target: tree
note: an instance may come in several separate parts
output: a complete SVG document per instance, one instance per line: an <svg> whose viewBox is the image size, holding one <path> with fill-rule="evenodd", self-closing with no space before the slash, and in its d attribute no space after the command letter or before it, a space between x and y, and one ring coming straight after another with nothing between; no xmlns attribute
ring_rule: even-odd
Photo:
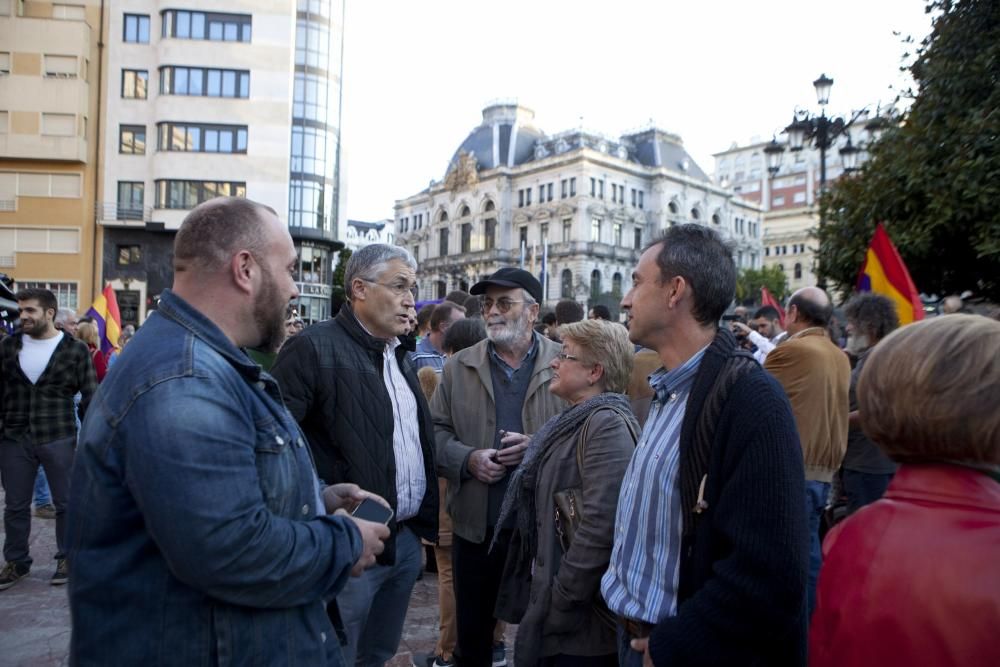
<svg viewBox="0 0 1000 667"><path fill-rule="evenodd" d="M352 250L345 247L338 253L338 260L332 276L332 286L335 288L339 287L344 291L344 278L347 264L352 254Z"/></svg>
<svg viewBox="0 0 1000 667"><path fill-rule="evenodd" d="M761 287L766 287L777 300L782 301L788 296L788 283L784 271L775 266L766 266L760 269L743 269L738 273L736 287L736 298L739 303L747 302L759 303Z"/></svg>
<svg viewBox="0 0 1000 667"><path fill-rule="evenodd" d="M820 234L820 266L826 276L845 293L851 292L877 222L882 221L905 262L919 291L926 293L959 293L967 289L995 300L1000 298L1000 76L1000 4L994 0L936 0L927 6L927 13L936 13L931 34L920 43L910 64L901 68L910 70L918 92L906 91L903 96L913 100L909 109L870 149L870 158L856 175L841 178L821 201L827 223Z"/></svg>

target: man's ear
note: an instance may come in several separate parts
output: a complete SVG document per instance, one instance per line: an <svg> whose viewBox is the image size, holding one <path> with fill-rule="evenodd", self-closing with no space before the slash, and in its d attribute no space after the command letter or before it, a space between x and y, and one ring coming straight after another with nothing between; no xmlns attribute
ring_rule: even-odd
<svg viewBox="0 0 1000 667"><path fill-rule="evenodd" d="M248 250L242 250L235 254L230 261L230 271L234 284L239 290L249 294L253 292L254 288L253 282L255 274L259 269L253 256Z"/></svg>
<svg viewBox="0 0 1000 667"><path fill-rule="evenodd" d="M682 276L674 276L665 284L665 304L667 308L676 308L679 302L688 294L690 286Z"/></svg>
<svg viewBox="0 0 1000 667"><path fill-rule="evenodd" d="M364 301L366 298L366 282L360 278L353 278L350 288L352 293L352 300Z"/></svg>

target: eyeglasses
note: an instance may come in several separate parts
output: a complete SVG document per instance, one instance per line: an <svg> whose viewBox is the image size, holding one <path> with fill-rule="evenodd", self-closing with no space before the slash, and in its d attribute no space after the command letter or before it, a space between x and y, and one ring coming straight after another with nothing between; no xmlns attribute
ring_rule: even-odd
<svg viewBox="0 0 1000 667"><path fill-rule="evenodd" d="M482 305L482 312L487 315L495 305L501 314L506 313L516 304L526 303L523 301L512 300L505 297L496 301L488 298L483 300Z"/></svg>
<svg viewBox="0 0 1000 667"><path fill-rule="evenodd" d="M579 357L561 352L557 356L562 363L568 360L576 361L580 362L581 361Z"/></svg>
<svg viewBox="0 0 1000 667"><path fill-rule="evenodd" d="M402 296L408 293L412 294L416 287L416 283L410 283L399 281L389 284L362 278L363 281L373 284L379 285L389 290L396 296Z"/></svg>

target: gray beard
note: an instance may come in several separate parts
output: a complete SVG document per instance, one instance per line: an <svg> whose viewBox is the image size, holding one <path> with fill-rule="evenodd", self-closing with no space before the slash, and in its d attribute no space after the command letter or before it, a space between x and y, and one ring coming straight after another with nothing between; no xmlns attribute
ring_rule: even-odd
<svg viewBox="0 0 1000 667"><path fill-rule="evenodd" d="M531 325L526 313L514 323L508 323L499 331L495 332L488 327L487 330L487 335L490 341L498 348L509 351L517 344L530 338Z"/></svg>
<svg viewBox="0 0 1000 667"><path fill-rule="evenodd" d="M868 336L863 334L860 334L852 336L848 336L845 348L847 352L857 357L871 347Z"/></svg>

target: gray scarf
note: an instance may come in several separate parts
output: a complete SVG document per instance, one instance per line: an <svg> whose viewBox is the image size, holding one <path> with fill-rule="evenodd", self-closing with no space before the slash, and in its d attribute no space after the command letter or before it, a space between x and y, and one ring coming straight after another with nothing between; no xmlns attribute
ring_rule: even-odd
<svg viewBox="0 0 1000 667"><path fill-rule="evenodd" d="M529 560L535 556L537 541L535 493L538 469L544 454L551 445L567 434L578 431L592 412L602 407L615 406L631 414L631 404L623 394L604 392L564 411L548 420L532 437L521 463L511 476L510 482L502 503L497 526L502 525L510 513L517 509L516 530L521 533L522 557ZM496 531L490 546L491 551L495 545L500 531Z"/></svg>

